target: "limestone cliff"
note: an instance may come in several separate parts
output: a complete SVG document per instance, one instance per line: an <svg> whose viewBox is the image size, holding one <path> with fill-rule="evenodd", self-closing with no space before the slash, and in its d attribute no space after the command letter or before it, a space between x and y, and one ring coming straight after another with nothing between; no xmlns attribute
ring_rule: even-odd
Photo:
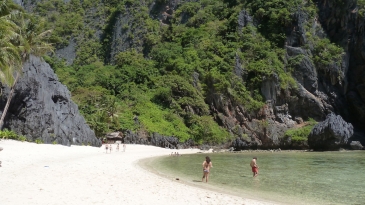
<svg viewBox="0 0 365 205"><path fill-rule="evenodd" d="M24 65L23 74L16 85L14 97L13 97L7 114L5 120L4 128L8 128L14 131L18 134L24 135L30 141L40 140L46 143L55 143L65 145L84 145L101 146L101 141L95 137L94 133L87 124L79 112L76 104L72 102L70 94L66 86L61 84L51 68L47 63L35 57L31 57L29 61ZM7 99L9 88L3 87L4 91L0 100L0 110L4 108Z"/></svg>
<svg viewBox="0 0 365 205"><path fill-rule="evenodd" d="M365 89L364 20L360 7L355 0L334 1L321 0L317 1L306 1L302 4L315 4L319 11L313 16L300 5L290 17L291 21L285 26L285 57L284 61L285 67L289 67L290 62L294 62L292 75L297 84L296 88L281 89L279 75L264 76L261 85L260 94L264 97L265 105L258 111L248 110L245 106L218 92L212 92L205 100L210 109L210 113L218 124L226 128L235 138L230 144L237 149L260 148L297 148L289 139L283 137L286 130L303 125L303 121L312 118L318 121L324 121L330 113L342 116L343 120L352 123L349 127L352 136L347 136L348 144L355 140L365 144L365 131L363 127L365 123ZM38 79L28 79L32 86L19 86L19 93L14 100L18 105L12 107L10 112L7 126L23 134L34 133L28 136L33 139L40 137L47 142L57 141L62 144L85 143L100 145L81 117L71 117L78 113L77 108L69 99L69 93L65 91L51 91L47 94L28 96L20 93L37 93L40 87L51 87L47 84L34 85L42 81ZM148 4L148 10L125 5L123 11L114 13L109 20L103 19L103 23L107 24L105 30L97 30L101 41L108 42L104 45L105 53L105 62L114 63L116 54L130 49L134 49L148 56L150 45L142 37L151 31L136 18L137 14L141 17L160 22L161 28L168 28L173 12L186 2L199 2L199 0L169 0L157 1L141 1L141 4ZM325 65L314 62L314 56L318 56L315 39L329 39L345 51ZM126 140L130 142L152 144L160 146L166 146L172 144L177 147L179 143L174 139L167 137L163 139L156 133L148 137L138 135L128 131ZM246 8L242 8L237 17L237 36L247 24L259 28L260 22L251 15ZM71 64L75 58L76 54L77 42L70 40L70 44L66 47L56 50L57 54ZM241 59L236 52L235 63L232 67L232 71L243 83L247 78L244 63L245 59ZM33 104L29 100L44 98L53 100L38 108L43 101ZM182 13L179 23L184 24L190 19L189 14ZM53 109L53 114L45 113L37 116L37 111L44 108ZM28 78L26 73L38 71L34 66L25 69L24 79ZM31 11L33 4L17 1ZM199 84L199 75L193 74L193 84ZM27 111L28 115L34 115L39 117L25 118L22 110ZM44 129L33 132L31 128L42 125ZM64 118L77 120L63 123ZM30 108L36 114L30 114ZM84 130L78 133L74 129ZM52 83L57 80L47 80ZM304 145L298 148L308 148ZM53 123L45 123L53 120Z"/></svg>

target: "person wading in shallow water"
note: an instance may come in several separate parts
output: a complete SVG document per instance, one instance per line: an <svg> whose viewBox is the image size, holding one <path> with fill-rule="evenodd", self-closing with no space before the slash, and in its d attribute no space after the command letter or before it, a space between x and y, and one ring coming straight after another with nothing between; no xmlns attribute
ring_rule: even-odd
<svg viewBox="0 0 365 205"><path fill-rule="evenodd" d="M253 175L253 177L256 177L258 174L258 170L259 168L257 164L257 157L253 157L252 161L251 161L250 165L252 169Z"/></svg>
<svg viewBox="0 0 365 205"><path fill-rule="evenodd" d="M210 169L212 166L213 168L212 163L209 157L207 156L206 155L206 160L204 161L202 165L203 167L203 173L202 182L203 182L205 177L206 181L207 183L208 181Z"/></svg>

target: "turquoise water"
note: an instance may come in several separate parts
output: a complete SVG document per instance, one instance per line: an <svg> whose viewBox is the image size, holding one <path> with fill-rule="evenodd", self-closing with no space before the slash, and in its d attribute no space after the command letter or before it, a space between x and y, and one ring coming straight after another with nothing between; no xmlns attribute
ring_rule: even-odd
<svg viewBox="0 0 365 205"><path fill-rule="evenodd" d="M201 182L202 172L202 163L205 159L206 154L200 154L184 155L180 157L164 157L156 158L143 162L146 166L159 173L168 177L178 178L188 184L230 193L239 196L251 198L258 198L286 204L341 204L356 205L365 204L365 151L352 151L350 152L277 152L271 153L267 152L261 153L216 153L207 155L211 158L213 163L208 184ZM249 164L253 156L258 156L259 173L259 177L253 178Z"/></svg>

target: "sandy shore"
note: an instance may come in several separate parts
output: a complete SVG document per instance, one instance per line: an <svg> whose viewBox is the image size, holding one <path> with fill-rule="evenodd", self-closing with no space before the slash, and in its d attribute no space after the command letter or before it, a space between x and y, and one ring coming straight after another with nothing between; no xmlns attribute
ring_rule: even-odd
<svg viewBox="0 0 365 205"><path fill-rule="evenodd" d="M227 194L209 191L202 188L190 186L175 180L164 178L143 169L136 164L139 160L145 158L170 154L171 150L151 146L137 145L127 145L126 152L116 152L114 145L112 154L106 154L105 149L85 146L73 146L69 147L58 145L51 145L39 144L9 140L1 140L0 145L4 150L0 152L0 160L3 164L0 168L0 183L1 189L0 205L29 205L33 204L40 205L66 205L112 204L129 204L133 205L140 204L202 204L259 205L275 204L270 202L243 198ZM199 152L199 150L187 149L178 151L182 154Z"/></svg>

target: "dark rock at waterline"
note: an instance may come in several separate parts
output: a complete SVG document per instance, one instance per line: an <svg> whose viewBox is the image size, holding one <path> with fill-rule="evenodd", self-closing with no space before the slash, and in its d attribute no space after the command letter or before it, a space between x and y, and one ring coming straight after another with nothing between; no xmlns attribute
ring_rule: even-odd
<svg viewBox="0 0 365 205"><path fill-rule="evenodd" d="M362 150L363 148L362 144L358 141L352 141L350 144L351 148L355 150Z"/></svg>
<svg viewBox="0 0 365 205"><path fill-rule="evenodd" d="M341 116L332 113L326 116L326 120L315 125L312 130L308 137L308 144L312 149L317 150L337 150L341 147L348 147L348 142L349 138L353 135L354 131L352 124L344 121Z"/></svg>
<svg viewBox="0 0 365 205"><path fill-rule="evenodd" d="M129 144L138 144L151 145L165 148L176 149L183 149L192 147L195 144L194 141L190 139L184 142L180 142L178 138L173 136L163 136L158 133L154 133L150 136L145 133L137 133L139 132L134 133L133 131L128 130L124 133L123 138L123 142Z"/></svg>
<svg viewBox="0 0 365 205"><path fill-rule="evenodd" d="M46 143L55 143L65 145L83 145L101 146L101 141L97 139L94 133L86 123L85 119L80 115L77 105L71 101L71 97L67 87L60 83L53 71L47 63L35 57L31 56L29 61L24 66L23 74L20 78L15 87L15 92L5 119L4 126L20 135L24 135L30 141L40 140ZM4 109L9 92L9 88L3 87L3 94L0 100L0 111Z"/></svg>
<svg viewBox="0 0 365 205"><path fill-rule="evenodd" d="M151 144L157 146L161 147L176 148L179 143L179 141L177 137L170 137L172 136L166 137L161 135L157 133L153 133L151 139Z"/></svg>
<svg viewBox="0 0 365 205"><path fill-rule="evenodd" d="M244 141L241 137L240 139L239 137L235 139L232 143L232 148L233 146L235 150L241 150L248 149L248 145L246 141Z"/></svg>
<svg viewBox="0 0 365 205"><path fill-rule="evenodd" d="M149 144L148 140L143 137L142 137L137 133L135 133L129 130L128 130L124 133L123 138L123 142L127 144L147 144L145 145Z"/></svg>

